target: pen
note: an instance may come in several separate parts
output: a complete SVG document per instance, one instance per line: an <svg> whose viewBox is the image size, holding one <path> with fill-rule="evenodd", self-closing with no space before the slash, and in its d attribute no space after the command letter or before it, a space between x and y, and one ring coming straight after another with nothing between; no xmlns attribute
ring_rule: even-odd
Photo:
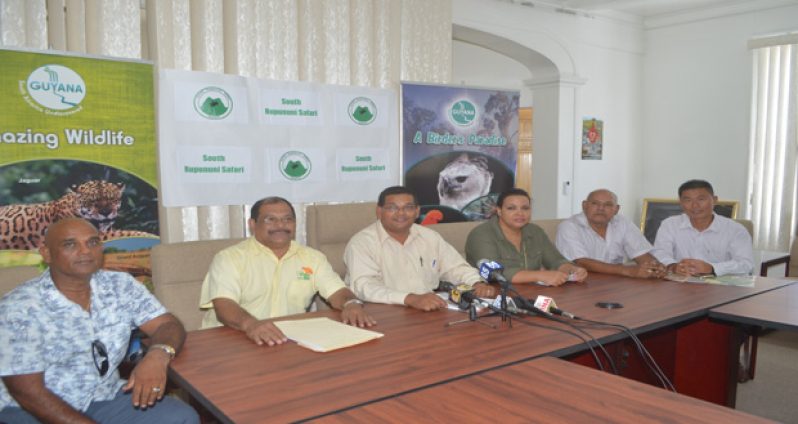
<svg viewBox="0 0 798 424"><path fill-rule="evenodd" d="M423 268L423 258L421 257L419 257L421 267L422 266Z"/></svg>

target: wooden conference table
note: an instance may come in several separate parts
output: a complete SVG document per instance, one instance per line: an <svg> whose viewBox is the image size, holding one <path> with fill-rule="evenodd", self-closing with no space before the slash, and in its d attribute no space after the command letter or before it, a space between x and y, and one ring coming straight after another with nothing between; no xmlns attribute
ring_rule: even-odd
<svg viewBox="0 0 798 424"><path fill-rule="evenodd" d="M768 329L798 331L798 283L773 290L715 308L709 311L709 317L714 320L729 323L735 326L730 343L733 348L740 346L749 336L758 334L761 329ZM753 370L756 364L756 350L752 349L747 355L748 368L744 371L753 378ZM727 393L727 406L734 407L736 403L736 384ZM729 363L730 368L729 375L736 375L741 372L739 361Z"/></svg>
<svg viewBox="0 0 798 424"><path fill-rule="evenodd" d="M604 422L636 424L642 422L717 423L768 423L772 421L700 400L681 395L551 357L545 357L501 368L322 417L313 423L362 423L366 424L388 422L534 422L545 423L556 422L595 423Z"/></svg>
<svg viewBox="0 0 798 424"><path fill-rule="evenodd" d="M171 365L169 377L223 422L247 423L300 421L327 415L467 376L545 356L555 356L594 366L584 344L575 337L552 328L568 329L563 325L538 318L514 319L512 327L498 317L484 318L485 322L497 325L495 329L473 322L447 327L448 322L465 318L465 314L455 311L422 312L395 305L367 304L367 311L379 321L374 330L384 333L385 337L362 345L327 353L316 353L291 343L275 347L257 347L244 334L226 327L191 332L181 353ZM680 393L723 404L728 393L731 327L707 321L707 311L712 308L786 285L789 281L759 278L753 288L640 280L592 273L587 283L569 283L560 287L516 286L527 298L542 294L553 297L561 308L583 317L626 325L636 332ZM587 330L603 342L621 369L621 375L645 382L655 382L654 378L644 367L624 334L615 329L600 328ZM608 310L595 307L597 301L620 302L624 308ZM322 316L339 317L337 311L322 311L288 318ZM525 326L521 321L546 327Z"/></svg>
<svg viewBox="0 0 798 424"><path fill-rule="evenodd" d="M751 325L761 327L780 330L798 331L798 284L791 285L712 309L709 314L711 318L737 324Z"/></svg>

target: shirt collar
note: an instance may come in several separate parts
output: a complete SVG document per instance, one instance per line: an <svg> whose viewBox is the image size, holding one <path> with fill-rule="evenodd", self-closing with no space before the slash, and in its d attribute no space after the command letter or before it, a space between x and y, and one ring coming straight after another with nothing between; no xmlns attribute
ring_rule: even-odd
<svg viewBox="0 0 798 424"><path fill-rule="evenodd" d="M578 224L583 227L590 230L595 233L596 233L595 229L591 226L587 219L583 211L582 213L575 215L575 219ZM614 226L614 223L617 222L618 214L615 214L607 224L608 231L610 227Z"/></svg>
<svg viewBox="0 0 798 424"><path fill-rule="evenodd" d="M490 218L490 226L492 227L495 234L500 239L506 239L506 238L501 228L499 223L499 219L498 215L495 215ZM521 228L522 238L526 238L532 234L532 224L533 223L529 222Z"/></svg>
<svg viewBox="0 0 798 424"><path fill-rule="evenodd" d="M62 315L68 310L72 308L76 308L80 309L80 306L68 299L56 286L53 280L49 268L39 277L39 288L43 303L46 307L48 311L57 315ZM90 282L91 286L90 303L92 309L102 306L98 302L98 289L95 280L96 272L92 277Z"/></svg>
<svg viewBox="0 0 798 424"><path fill-rule="evenodd" d="M375 223L377 236L380 244L383 244L390 239L399 244L398 240L394 239L384 228L381 221L377 220ZM405 245L420 235L418 228L418 224L413 223L410 228L408 237L405 241Z"/></svg>
<svg viewBox="0 0 798 424"><path fill-rule="evenodd" d="M575 214L575 219L578 224L583 227L592 229L589 224L587 220L586 216L583 212L576 215Z"/></svg>
<svg viewBox="0 0 798 424"><path fill-rule="evenodd" d="M497 214L496 214L490 218L490 224L489 224L493 230L494 233L500 240L505 238L505 237L501 229L499 222L499 218Z"/></svg>
<svg viewBox="0 0 798 424"><path fill-rule="evenodd" d="M278 261L279 260L271 249L259 242L254 236L250 236L248 240L248 248L253 254L258 255L265 255L273 260ZM284 259L293 255L297 252L299 247L295 240L291 240L289 248L285 255L280 259Z"/></svg>
<svg viewBox="0 0 798 424"><path fill-rule="evenodd" d="M691 229L697 232L699 232L692 224L689 217L684 213L680 214L681 219L679 227L682 229ZM720 232L719 225L720 225L718 215L713 212L713 219L709 227L700 232Z"/></svg>

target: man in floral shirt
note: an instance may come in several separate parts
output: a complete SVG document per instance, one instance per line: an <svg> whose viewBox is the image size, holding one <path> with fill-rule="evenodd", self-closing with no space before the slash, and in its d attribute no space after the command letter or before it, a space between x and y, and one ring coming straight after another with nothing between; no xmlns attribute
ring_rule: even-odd
<svg viewBox="0 0 798 424"><path fill-rule="evenodd" d="M50 268L40 276L20 285L0 300L0 373L3 383L0 389L0 422L21 423L54 422L85 423L100 422L173 423L197 423L199 418L192 408L171 397L163 398L168 364L183 344L186 335L182 324L172 315L138 282L128 274L101 270L103 259L102 245L96 229L87 221L77 218L68 218L50 225L40 252ZM133 370L128 381L121 380L117 369L124 358L131 332L137 326L150 338L151 344L148 352Z"/></svg>

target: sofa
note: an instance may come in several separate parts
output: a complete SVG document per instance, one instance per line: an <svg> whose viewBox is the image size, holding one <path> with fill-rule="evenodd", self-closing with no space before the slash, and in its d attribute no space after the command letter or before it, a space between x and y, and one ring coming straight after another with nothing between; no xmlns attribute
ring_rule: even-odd
<svg viewBox="0 0 798 424"><path fill-rule="evenodd" d="M346 272L346 268L343 259L345 247L351 237L357 232L376 221L376 203L371 201L366 203L334 204L315 204L306 206L306 218L307 244L325 254L335 271L343 278ZM428 227L440 233L442 237L465 257L465 245L469 232L481 222L437 223ZM553 242L557 227L562 219L548 219L546 220L533 220L532 222L542 227L545 232Z"/></svg>
<svg viewBox="0 0 798 424"><path fill-rule="evenodd" d="M4 295L18 285L35 277L43 272L35 266L12 266L10 267L0 267L0 296Z"/></svg>
<svg viewBox="0 0 798 424"><path fill-rule="evenodd" d="M155 294L164 305L181 320L189 331L199 328L204 312L198 308L201 285L213 257L218 251L243 239L224 239L156 245L152 251L152 266ZM370 202L341 204L314 204L305 206L307 245L323 252L336 272L343 278L346 272L343 256L346 244L352 236L366 226L376 221L376 202ZM438 223L429 227L437 232L464 256L465 243L469 233L479 222ZM562 219L532 220L542 228L549 238L554 242L557 228ZM751 221L738 220L751 231ZM317 308L325 308L324 302L316 301Z"/></svg>
<svg viewBox="0 0 798 424"><path fill-rule="evenodd" d="M213 258L218 251L239 242L244 239L222 239L214 240L195 241L167 244L158 244L152 248L151 257L154 291L155 295L167 309L175 315L184 325L187 331L195 330L200 327L204 312L199 307L201 286Z"/></svg>

